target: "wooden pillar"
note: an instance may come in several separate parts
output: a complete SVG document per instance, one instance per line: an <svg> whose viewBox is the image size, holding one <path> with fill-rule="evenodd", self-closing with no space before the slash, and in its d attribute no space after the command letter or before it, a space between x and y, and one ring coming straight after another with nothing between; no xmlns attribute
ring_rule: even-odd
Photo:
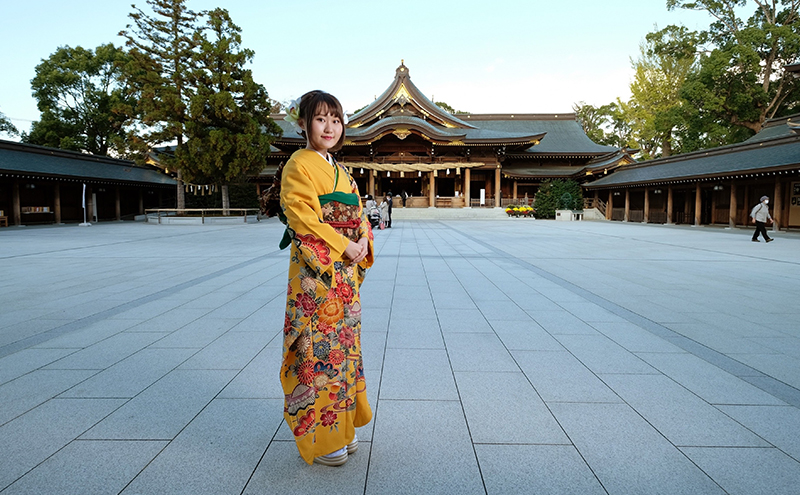
<svg viewBox="0 0 800 495"><path fill-rule="evenodd" d="M649 222L650 210L649 192L649 188L646 187L644 190L644 210L643 223L647 224Z"/></svg>
<svg viewBox="0 0 800 495"><path fill-rule="evenodd" d="M470 199L471 191L471 172L470 168L465 168L463 178L464 176L464 187L465 207L471 207Z"/></svg>
<svg viewBox="0 0 800 495"><path fill-rule="evenodd" d="M119 186L115 186L115 211L116 219L117 221L121 221L121 199L120 190Z"/></svg>
<svg viewBox="0 0 800 495"><path fill-rule="evenodd" d="M608 201L606 207L606 219L611 221L612 217L613 205L613 191L609 189L608 196Z"/></svg>
<svg viewBox="0 0 800 495"><path fill-rule="evenodd" d="M689 214L691 210L691 201L689 191L688 189L684 194L684 218L683 222L689 224Z"/></svg>
<svg viewBox="0 0 800 495"><path fill-rule="evenodd" d="M87 183L86 190L86 221L89 223L93 222L94 219L93 214L93 189L91 185Z"/></svg>
<svg viewBox="0 0 800 495"><path fill-rule="evenodd" d="M774 202L772 215L773 217L773 232L776 232L780 230L780 226L782 223L782 209L783 205L782 190L780 181L776 177L775 184L773 202Z"/></svg>
<svg viewBox="0 0 800 495"><path fill-rule="evenodd" d="M737 217L738 209L736 192L736 184L735 180L731 182L730 191L729 223L729 228L734 229L737 223Z"/></svg>
<svg viewBox="0 0 800 495"><path fill-rule="evenodd" d="M495 207L501 207L501 169L499 164L495 170Z"/></svg>
<svg viewBox="0 0 800 495"><path fill-rule="evenodd" d="M20 192L20 186L19 181L14 181L12 187L12 208L13 222L15 226L21 226L21 215Z"/></svg>
<svg viewBox="0 0 800 495"><path fill-rule="evenodd" d="M629 220L630 206L630 190L626 188L625 193L625 204L624 217L623 221L626 222L630 221Z"/></svg>
<svg viewBox="0 0 800 495"><path fill-rule="evenodd" d="M435 171L431 171L429 174L429 207L435 207Z"/></svg>
<svg viewBox="0 0 800 495"><path fill-rule="evenodd" d="M709 223L712 225L716 223L717 214L717 195L718 197L717 191L712 189L711 196L711 217Z"/></svg>
<svg viewBox="0 0 800 495"><path fill-rule="evenodd" d="M741 224L748 225L750 221L749 214L751 206L750 205L750 198L749 200L750 192L750 188L749 184L745 184L744 192L743 205L743 212Z"/></svg>
<svg viewBox="0 0 800 495"><path fill-rule="evenodd" d="M54 189L54 212L55 224L62 224L61 203L61 199L60 184L55 184Z"/></svg>
<svg viewBox="0 0 800 495"><path fill-rule="evenodd" d="M669 185L667 193L667 223L668 225L672 224L673 208L674 207L673 202L673 189L671 185Z"/></svg>
<svg viewBox="0 0 800 495"><path fill-rule="evenodd" d="M702 202L701 187L699 181L698 183L697 181L695 191L695 200L694 225L698 227L701 223Z"/></svg>
<svg viewBox="0 0 800 495"><path fill-rule="evenodd" d="M375 198L375 175L376 171L370 169L369 174L369 182L368 193Z"/></svg>
<svg viewBox="0 0 800 495"><path fill-rule="evenodd" d="M516 180L514 180L513 185L513 198L515 203L518 197L518 181Z"/></svg>

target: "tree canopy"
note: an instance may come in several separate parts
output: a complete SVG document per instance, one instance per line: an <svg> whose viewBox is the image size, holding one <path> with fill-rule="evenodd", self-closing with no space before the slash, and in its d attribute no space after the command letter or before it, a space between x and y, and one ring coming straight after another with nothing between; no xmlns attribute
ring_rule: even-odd
<svg viewBox="0 0 800 495"><path fill-rule="evenodd" d="M233 23L227 11L223 9L216 9L208 13L208 33L197 31L194 38L199 50L194 53L193 69L186 81L195 89L190 97L185 131L188 139L184 147L177 149L178 158L183 165L184 176L188 181L226 185L263 169L272 143L281 131L269 115L273 106L264 87L254 82L251 70L244 68L252 59L254 51L241 48L241 29ZM226 194L227 188L223 188L223 208L229 207Z"/></svg>
<svg viewBox="0 0 800 495"><path fill-rule="evenodd" d="M8 118L0 111L0 133L5 133L9 135L13 136L18 134L18 130L16 128Z"/></svg>
<svg viewBox="0 0 800 495"><path fill-rule="evenodd" d="M23 141L35 144L91 153L99 155L108 155L110 151L123 152L126 132L125 125L129 118L126 110L135 106L130 97L125 94L121 68L127 60L125 52L109 43L99 46L94 50L77 47L62 46L36 67L36 76L31 80L33 94L41 114L40 119L33 124L29 134L23 135Z"/></svg>

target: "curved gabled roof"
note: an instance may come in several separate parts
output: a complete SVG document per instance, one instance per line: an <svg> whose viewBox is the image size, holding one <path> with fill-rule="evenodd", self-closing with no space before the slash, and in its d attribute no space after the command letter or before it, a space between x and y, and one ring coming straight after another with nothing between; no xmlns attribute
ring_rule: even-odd
<svg viewBox="0 0 800 495"><path fill-rule="evenodd" d="M398 104L402 107L409 104L415 108L428 119L447 127L466 129L475 128L470 124L465 122L442 109L424 95L410 79L408 68L402 63L396 70L396 74L393 82L378 98L366 107L351 117L348 127L356 128L369 123L377 119L393 105Z"/></svg>

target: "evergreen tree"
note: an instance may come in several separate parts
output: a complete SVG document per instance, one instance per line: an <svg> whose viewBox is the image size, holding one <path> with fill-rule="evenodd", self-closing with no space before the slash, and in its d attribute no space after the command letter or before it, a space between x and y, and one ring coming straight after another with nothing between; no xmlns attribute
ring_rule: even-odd
<svg viewBox="0 0 800 495"><path fill-rule="evenodd" d="M242 180L249 174L256 173L264 168L271 144L281 131L269 116L273 104L263 86L254 82L251 70L244 68L252 59L254 51L241 48L241 29L233 23L226 10L218 8L208 13L208 36L201 32L195 33L195 43L199 48L194 57L194 68L188 80L196 90L189 101L186 129L188 140L185 146L177 151L179 160L183 163L186 180L198 183L214 183L221 185L223 209L229 209L228 184Z"/></svg>
<svg viewBox="0 0 800 495"><path fill-rule="evenodd" d="M199 29L198 20L202 13L196 13L188 9L185 0L147 0L154 14L149 15L134 5L135 11L128 15L135 23L119 33L126 38L131 60L127 67L127 74L131 89L139 98L139 120L142 127L144 141L138 143L143 147L151 147L158 144L173 143L177 145L175 159L169 159L166 164L177 171L177 208L181 209L185 207L183 180L183 170L188 166L181 159L185 135L185 128L188 118L188 104L194 92L188 81L194 68L195 53L198 43L196 33Z"/></svg>
<svg viewBox="0 0 800 495"><path fill-rule="evenodd" d="M34 98L41 113L40 119L33 123L29 134L23 135L23 141L35 144L91 153L98 155L108 155L111 150L124 155L125 127L129 117L125 109L131 108L133 104L125 94L121 80L122 68L128 57L123 50L108 43L97 47L94 51L80 47L61 47L36 67L36 75L31 81Z"/></svg>
<svg viewBox="0 0 800 495"><path fill-rule="evenodd" d="M534 205L537 217L542 218L555 218L555 211L558 209L583 209L583 195L582 190L579 184L573 180L565 180L557 179L553 180L547 179L541 184L534 198Z"/></svg>

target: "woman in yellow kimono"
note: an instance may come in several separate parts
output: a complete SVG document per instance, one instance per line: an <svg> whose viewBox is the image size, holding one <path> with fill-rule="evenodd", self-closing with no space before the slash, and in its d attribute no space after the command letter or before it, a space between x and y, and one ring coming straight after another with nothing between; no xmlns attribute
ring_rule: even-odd
<svg viewBox="0 0 800 495"><path fill-rule="evenodd" d="M292 431L301 456L308 464L342 465L358 448L355 428L367 424L372 416L366 393L360 344L361 309L359 290L366 270L373 262L372 233L362 209L357 185L346 169L338 164L328 152L338 150L344 140L345 115L337 98L320 91L312 91L305 95L287 111L287 119L298 127L307 141L307 147L294 153L282 171L280 198L281 206L288 228L282 246L290 244L291 248L281 376L285 399L285 419Z"/></svg>

